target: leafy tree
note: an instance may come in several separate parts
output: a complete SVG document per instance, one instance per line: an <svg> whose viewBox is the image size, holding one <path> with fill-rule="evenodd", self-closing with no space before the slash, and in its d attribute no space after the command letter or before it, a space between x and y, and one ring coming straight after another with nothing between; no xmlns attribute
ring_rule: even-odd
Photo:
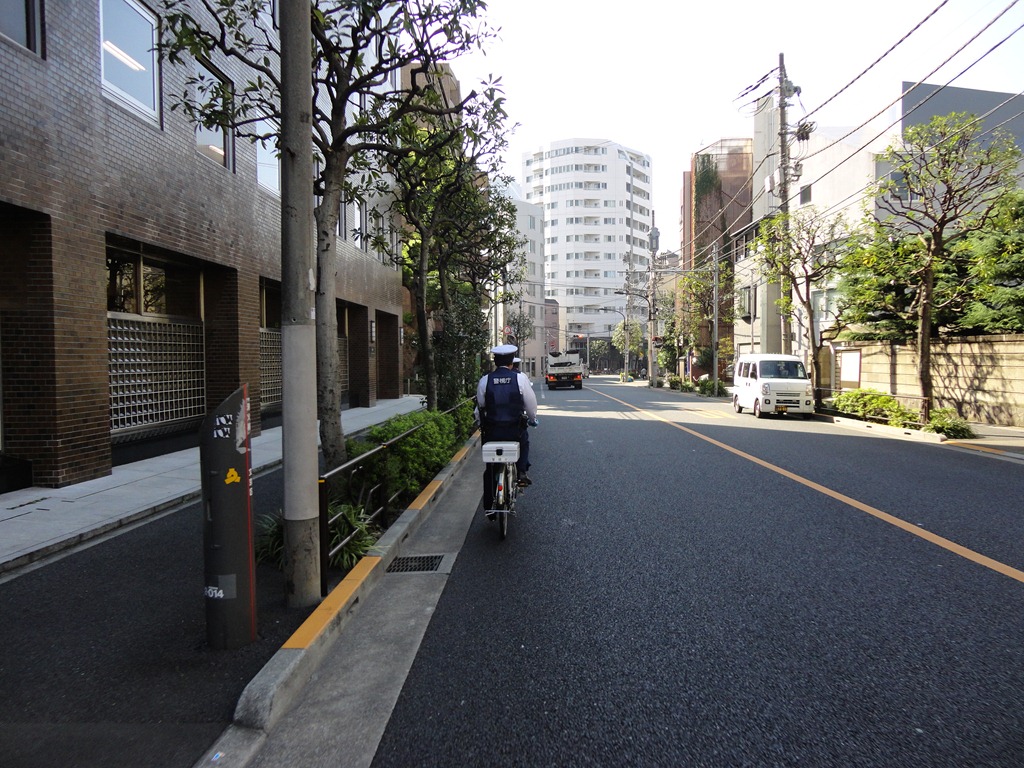
<svg viewBox="0 0 1024 768"><path fill-rule="evenodd" d="M790 289L778 300L783 316L792 316L794 303L802 307L805 324L801 330L811 355L809 361L810 377L815 389L815 401L820 404L822 386L819 356L824 343L821 337L814 332L815 307L813 301L816 289L829 283L840 271L845 255L854 249L855 242L845 221L841 216L823 217L812 207L807 207L790 214L779 214L762 223L755 245L758 260L768 280L780 281ZM823 328L825 318L821 318Z"/></svg>
<svg viewBox="0 0 1024 768"><path fill-rule="evenodd" d="M840 324L847 328L842 334L848 339L877 339L901 341L913 338L917 327L910 273L911 265L918 259L909 253L922 247L920 241L909 239L894 241L876 225L871 230L872 239L861 247L847 254L843 262L839 284L840 295Z"/></svg>
<svg viewBox="0 0 1024 768"><path fill-rule="evenodd" d="M438 284L440 311L449 317L456 309L452 297L453 285L468 284L476 295L485 294L484 287L511 285L522 270L521 239L517 233L514 205L489 181L496 173L505 138L500 96L496 89L486 91L484 99L469 103L457 121L446 115L426 114L392 123L390 143L406 147L406 154L383 153L380 157L395 210L405 224L408 245L400 255L405 283L413 295L428 407L438 407L438 374L430 328L431 310L427 288L432 280ZM443 80L432 77L438 95L443 95ZM483 346L462 351L472 356ZM514 297L507 293L497 297L500 302Z"/></svg>
<svg viewBox="0 0 1024 768"><path fill-rule="evenodd" d="M628 330L628 352L632 360L637 361L644 351L643 334L643 329L640 323L630 318L629 323L621 322L613 329L611 344L621 353L625 356L627 352L627 328Z"/></svg>
<svg viewBox="0 0 1024 768"><path fill-rule="evenodd" d="M681 275L676 284L676 304L675 309L677 338L683 338L694 347L707 350L709 360L713 358L712 337L716 309L715 300L716 286L715 271L713 267L693 269ZM722 328L733 322L735 303L735 289L731 265L722 261L717 276L717 295L718 301L717 314L719 334L719 347L721 352ZM705 370L711 370L713 364L708 364Z"/></svg>
<svg viewBox="0 0 1024 768"><path fill-rule="evenodd" d="M933 391L931 372L931 339L936 329L933 319L938 303L937 280L964 276L959 285L965 287L970 275L953 245L975 232L983 231L997 215L1002 200L1017 186L1016 172L1022 154L1007 133L997 130L986 136L978 119L963 112L933 117L928 124L905 128L903 141L888 148L880 156L892 169L873 188L880 228L898 242L908 237L916 239L922 247L901 249L910 261L899 271L908 281L917 322L918 376L923 399L921 421L928 423ZM950 301L963 296L963 292L950 290Z"/></svg>
<svg viewBox="0 0 1024 768"><path fill-rule="evenodd" d="M590 356L591 360L587 362L592 371L596 367L611 367L609 358L610 350L610 345L608 340L604 339L591 339L590 344ZM604 365L594 366L592 361L603 362Z"/></svg>
<svg viewBox="0 0 1024 768"><path fill-rule="evenodd" d="M415 76L404 86L399 75L405 69L421 72L481 45L495 34L477 15L486 7L482 0L310 0L312 114L309 119L319 171L314 183L318 273L316 286L318 410L321 446L328 468L342 464L347 456L342 426L336 304L338 224L343 203L362 202L379 171L360 161L370 149L402 154L408 150L386 141L393 122L423 112L457 114L464 103L441 103ZM280 48L268 0L162 0L164 11L160 47L162 57L175 64L190 58L233 61L250 75L247 82L228 85L194 76L174 104L206 127L220 126L255 141L277 141L280 122Z"/></svg>
<svg viewBox="0 0 1024 768"><path fill-rule="evenodd" d="M966 246L971 250L970 272L975 290L959 325L966 331L978 330L987 333L1024 333L1024 191L1018 190L1006 198L990 229L976 234L967 240Z"/></svg>
<svg viewBox="0 0 1024 768"><path fill-rule="evenodd" d="M511 336L515 339L515 343L522 349L523 345L527 342L535 338L535 327L532 319L527 312L515 310L506 315L505 319L507 324L512 330Z"/></svg>

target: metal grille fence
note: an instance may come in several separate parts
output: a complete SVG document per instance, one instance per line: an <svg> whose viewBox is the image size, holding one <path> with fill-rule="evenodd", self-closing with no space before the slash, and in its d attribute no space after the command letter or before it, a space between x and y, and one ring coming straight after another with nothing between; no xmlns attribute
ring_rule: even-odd
<svg viewBox="0 0 1024 768"><path fill-rule="evenodd" d="M282 346L281 331L277 329L260 328L260 401L261 409L281 405L283 400Z"/></svg>
<svg viewBox="0 0 1024 768"><path fill-rule="evenodd" d="M205 351L203 327L201 323L159 320L109 314L108 319L108 336L111 430L113 434L163 427L175 422L200 419L205 415Z"/></svg>

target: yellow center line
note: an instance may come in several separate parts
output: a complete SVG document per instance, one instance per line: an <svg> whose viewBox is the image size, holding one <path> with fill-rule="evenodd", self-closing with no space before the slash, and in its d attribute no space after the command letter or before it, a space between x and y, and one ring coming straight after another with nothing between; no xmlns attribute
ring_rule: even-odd
<svg viewBox="0 0 1024 768"><path fill-rule="evenodd" d="M1024 584L1024 572L965 547L959 544L855 499L707 436L655 413L625 402L602 392L598 392L602 395L626 407L649 415L667 424L718 447L863 512L966 559L1002 574Z"/></svg>

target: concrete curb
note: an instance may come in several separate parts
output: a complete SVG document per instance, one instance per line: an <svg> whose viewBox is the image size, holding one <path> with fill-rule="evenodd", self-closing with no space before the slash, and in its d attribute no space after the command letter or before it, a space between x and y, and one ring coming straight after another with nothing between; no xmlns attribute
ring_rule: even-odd
<svg viewBox="0 0 1024 768"><path fill-rule="evenodd" d="M925 432L920 430L901 428L844 417L816 414L815 419L828 422L847 428L862 430L893 437L908 437L921 441L935 443L941 443L946 441L946 436L939 433Z"/></svg>
<svg viewBox="0 0 1024 768"><path fill-rule="evenodd" d="M325 655L361 601L367 597L393 560L400 555L403 546L427 518L459 472L479 440L478 432L470 438L447 465L388 529L371 550L330 593L244 689L235 710L233 722L195 764L195 768L215 765L221 768L243 768L255 757L266 738L267 733L292 706L314 674Z"/></svg>

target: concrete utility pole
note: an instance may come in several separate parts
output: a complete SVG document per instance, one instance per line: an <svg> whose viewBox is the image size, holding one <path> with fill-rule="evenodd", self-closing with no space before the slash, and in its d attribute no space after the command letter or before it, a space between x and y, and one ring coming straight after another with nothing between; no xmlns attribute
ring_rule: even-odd
<svg viewBox="0 0 1024 768"><path fill-rule="evenodd" d="M307 2L280 3L281 72L282 82L281 105L282 116L281 135L282 340L283 394L282 442L284 481L284 520L287 602L290 607L315 606L320 599L318 504L318 477L315 296L316 274L314 261L311 48L310 8Z"/></svg>
<svg viewBox="0 0 1024 768"><path fill-rule="evenodd" d="M712 375L712 396L718 397L719 383L719 377L718 373L719 365L719 262L718 244L712 244L713 264L713 312L712 335L713 368Z"/></svg>
<svg viewBox="0 0 1024 768"><path fill-rule="evenodd" d="M649 376L649 386L656 387L658 371L657 366L657 352L655 347L656 325L656 291L655 262L660 240L660 232L657 227L652 225L649 236L650 262L649 261L647 295L649 307L648 320L649 327L648 332L649 337L648 346Z"/></svg>
<svg viewBox="0 0 1024 768"><path fill-rule="evenodd" d="M779 210L783 217L789 217L789 168L790 162L786 108L788 97L795 92L793 86L787 79L784 61L784 55L780 52L779 57L779 142L780 146L779 185L780 202ZM788 317L784 315L781 318L781 340L782 354L792 354L792 342ZM784 278L780 278L780 294L784 298L790 287ZM784 236L788 242L788 220L783 219Z"/></svg>

